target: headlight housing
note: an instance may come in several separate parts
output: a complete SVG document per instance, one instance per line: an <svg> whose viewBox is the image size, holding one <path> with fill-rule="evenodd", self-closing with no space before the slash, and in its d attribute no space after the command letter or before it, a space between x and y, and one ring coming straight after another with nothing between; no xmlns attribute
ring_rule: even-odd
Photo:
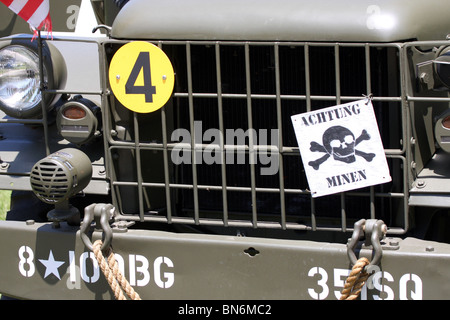
<svg viewBox="0 0 450 320"><path fill-rule="evenodd" d="M32 42L28 39L14 39L11 41L0 43L0 109L9 116L16 118L32 118L39 117L42 113L40 83L39 58L37 48L37 41ZM44 41L43 52L44 67L43 69L45 86L50 89L58 89L65 81L65 76L66 70L64 62L59 51L48 43ZM56 96L48 94L44 96L47 110L51 110L51 103Z"/></svg>

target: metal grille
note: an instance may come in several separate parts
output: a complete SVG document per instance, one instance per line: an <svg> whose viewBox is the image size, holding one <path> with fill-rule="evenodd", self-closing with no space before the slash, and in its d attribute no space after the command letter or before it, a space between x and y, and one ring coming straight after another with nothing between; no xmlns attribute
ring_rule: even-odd
<svg viewBox="0 0 450 320"><path fill-rule="evenodd" d="M110 95L107 121L112 133L109 139L108 155L112 163L110 170L113 196L125 219L172 223L282 229L349 231L354 222L362 218L383 219L389 228L389 233L402 233L407 229L408 211L406 146L401 143L407 140L406 109L403 103L402 66L400 62L400 44L326 43L205 42L159 41L158 45L165 51L173 63L176 74L176 85L172 100L159 111L149 114L137 114L127 110ZM320 198L311 198L290 118L292 115L359 99L368 94L373 94L373 103L392 178L391 183ZM242 152L236 144L227 144L226 140L213 141L205 139L209 129L218 129L225 138L227 129L260 132L264 130L277 133L265 140L248 138L243 145L245 161L235 164ZM188 141L184 141L192 163L174 163L173 153L182 145L172 135L177 129L190 134ZM251 157L258 157L268 151L275 152L278 159L276 174L262 175L260 170L268 166L257 161L252 164ZM123 42L112 42L104 45L108 61ZM217 162L208 165L202 158L213 145ZM227 153L233 155L236 162L232 164L226 160Z"/></svg>

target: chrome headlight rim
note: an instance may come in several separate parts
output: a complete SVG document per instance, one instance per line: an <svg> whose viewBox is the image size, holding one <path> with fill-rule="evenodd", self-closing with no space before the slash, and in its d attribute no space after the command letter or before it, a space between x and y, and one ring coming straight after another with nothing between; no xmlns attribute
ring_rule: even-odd
<svg viewBox="0 0 450 320"><path fill-rule="evenodd" d="M60 89L66 78L66 69L64 61L60 52L52 45L47 41L43 41L42 53L43 59L44 75L45 81L44 86L48 89ZM39 91L40 98L38 102L23 110L14 106L8 105L1 101L0 102L0 109L7 115L11 117L21 119L34 118L38 118L42 116L42 103L41 105L42 96ZM36 57L37 66L39 69L38 40L31 41L31 38L27 37L19 37L17 38L8 39L8 41L0 42L0 50L10 47L20 47ZM54 102L57 97L53 94L44 94L44 102L47 112L52 109L52 102ZM38 81L38 86L41 84Z"/></svg>

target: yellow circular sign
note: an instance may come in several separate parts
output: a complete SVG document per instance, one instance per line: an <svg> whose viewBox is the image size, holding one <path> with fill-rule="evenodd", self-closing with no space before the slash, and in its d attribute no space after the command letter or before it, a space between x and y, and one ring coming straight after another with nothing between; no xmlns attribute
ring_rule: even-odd
<svg viewBox="0 0 450 320"><path fill-rule="evenodd" d="M114 55L111 61L109 71L109 80L111 88L116 98L127 108L135 112L142 113L147 113L155 111L161 108L168 101L172 94L174 85L174 73L172 65L169 59L161 49L150 43L142 41L137 41L124 44Z"/></svg>

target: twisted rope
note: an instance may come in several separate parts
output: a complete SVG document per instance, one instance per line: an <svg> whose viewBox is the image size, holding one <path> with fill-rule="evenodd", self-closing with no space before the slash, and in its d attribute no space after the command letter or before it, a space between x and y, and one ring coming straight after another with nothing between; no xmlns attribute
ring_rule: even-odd
<svg viewBox="0 0 450 320"><path fill-rule="evenodd" d="M113 251L110 247L106 250L105 254L107 257L107 262L101 250L102 242L101 240L96 240L93 245L93 251L95 255L99 265L113 292L117 300L126 300L123 290L129 298L133 300L141 300L140 296L134 290L126 279L121 273L117 262L115 259Z"/></svg>
<svg viewBox="0 0 450 320"><path fill-rule="evenodd" d="M363 257L358 260L353 267L351 273L347 278L343 290L342 289L340 300L355 300L359 295L369 275L364 269L370 263L368 259Z"/></svg>

